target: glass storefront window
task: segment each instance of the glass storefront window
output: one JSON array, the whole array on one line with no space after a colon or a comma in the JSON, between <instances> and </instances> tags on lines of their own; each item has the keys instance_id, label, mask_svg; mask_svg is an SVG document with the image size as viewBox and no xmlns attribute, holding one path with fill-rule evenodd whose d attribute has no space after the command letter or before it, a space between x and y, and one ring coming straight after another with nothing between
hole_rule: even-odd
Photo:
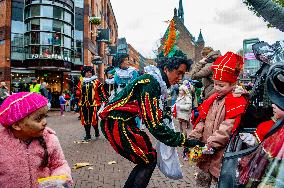
<instances>
[{"instance_id":1,"label":"glass storefront window","mask_svg":"<svg viewBox=\"0 0 284 188\"><path fill-rule=\"evenodd\" d=\"M50 58L52 54L52 46L41 46L41 55L42 53L43 57L48 58Z\"/></svg>"},{"instance_id":2,"label":"glass storefront window","mask_svg":"<svg viewBox=\"0 0 284 188\"><path fill-rule=\"evenodd\" d=\"M53 20L53 31L57 32L61 32L62 24L62 22L55 20Z\"/></svg>"},{"instance_id":3,"label":"glass storefront window","mask_svg":"<svg viewBox=\"0 0 284 188\"><path fill-rule=\"evenodd\" d=\"M52 31L53 29L53 20L49 19L41 19L40 23L41 21L41 30L46 31Z\"/></svg>"},{"instance_id":4,"label":"glass storefront window","mask_svg":"<svg viewBox=\"0 0 284 188\"><path fill-rule=\"evenodd\" d=\"M40 16L40 6L36 5L32 6L30 8L31 13L31 17L38 16Z\"/></svg>"},{"instance_id":5,"label":"glass storefront window","mask_svg":"<svg viewBox=\"0 0 284 188\"><path fill-rule=\"evenodd\" d=\"M31 17L30 16L30 7L26 7L25 10L25 18Z\"/></svg>"},{"instance_id":6,"label":"glass storefront window","mask_svg":"<svg viewBox=\"0 0 284 188\"><path fill-rule=\"evenodd\" d=\"M30 31L30 23L28 22L25 27L26 27L26 31Z\"/></svg>"},{"instance_id":7,"label":"glass storefront window","mask_svg":"<svg viewBox=\"0 0 284 188\"><path fill-rule=\"evenodd\" d=\"M65 11L64 14L64 20L69 23L72 23L72 15L69 13Z\"/></svg>"},{"instance_id":8,"label":"glass storefront window","mask_svg":"<svg viewBox=\"0 0 284 188\"><path fill-rule=\"evenodd\" d=\"M40 44L40 36L39 32L31 32L31 44Z\"/></svg>"},{"instance_id":9,"label":"glass storefront window","mask_svg":"<svg viewBox=\"0 0 284 188\"><path fill-rule=\"evenodd\" d=\"M57 33L54 33L53 36L53 45L61 45L61 35Z\"/></svg>"},{"instance_id":10,"label":"glass storefront window","mask_svg":"<svg viewBox=\"0 0 284 188\"><path fill-rule=\"evenodd\" d=\"M24 37L24 44L25 46L29 44L30 42L30 38L29 33L26 33Z\"/></svg>"},{"instance_id":11,"label":"glass storefront window","mask_svg":"<svg viewBox=\"0 0 284 188\"><path fill-rule=\"evenodd\" d=\"M35 3L39 3L41 1L39 0L26 0L25 3L28 4Z\"/></svg>"},{"instance_id":12,"label":"glass storefront window","mask_svg":"<svg viewBox=\"0 0 284 188\"><path fill-rule=\"evenodd\" d=\"M61 55L61 47L59 46L54 46L54 54L59 55Z\"/></svg>"},{"instance_id":13,"label":"glass storefront window","mask_svg":"<svg viewBox=\"0 0 284 188\"><path fill-rule=\"evenodd\" d=\"M42 32L40 34L41 44L44 45L51 45L52 43L52 33L48 33Z\"/></svg>"},{"instance_id":14,"label":"glass storefront window","mask_svg":"<svg viewBox=\"0 0 284 188\"><path fill-rule=\"evenodd\" d=\"M54 7L53 10L53 18L62 19L63 15L62 14L62 8L58 7Z\"/></svg>"},{"instance_id":15,"label":"glass storefront window","mask_svg":"<svg viewBox=\"0 0 284 188\"><path fill-rule=\"evenodd\" d=\"M64 24L64 34L71 36L71 26L67 24Z\"/></svg>"},{"instance_id":16,"label":"glass storefront window","mask_svg":"<svg viewBox=\"0 0 284 188\"><path fill-rule=\"evenodd\" d=\"M40 0L31 0L31 3L40 3Z\"/></svg>"},{"instance_id":17,"label":"glass storefront window","mask_svg":"<svg viewBox=\"0 0 284 188\"><path fill-rule=\"evenodd\" d=\"M71 38L69 37L64 36L64 47L67 48L71 48Z\"/></svg>"},{"instance_id":18,"label":"glass storefront window","mask_svg":"<svg viewBox=\"0 0 284 188\"><path fill-rule=\"evenodd\" d=\"M39 50L40 52L39 48L40 50L39 46L31 46L30 49L30 53L33 54L39 54Z\"/></svg>"},{"instance_id":19,"label":"glass storefront window","mask_svg":"<svg viewBox=\"0 0 284 188\"><path fill-rule=\"evenodd\" d=\"M63 56L64 60L69 61L71 60L71 51L67 49L64 49L63 52Z\"/></svg>"},{"instance_id":20,"label":"glass storefront window","mask_svg":"<svg viewBox=\"0 0 284 188\"><path fill-rule=\"evenodd\" d=\"M84 6L84 0L75 0L75 6L81 8L85 7Z\"/></svg>"},{"instance_id":21,"label":"glass storefront window","mask_svg":"<svg viewBox=\"0 0 284 188\"><path fill-rule=\"evenodd\" d=\"M53 0L42 0L42 3L53 3L51 1Z\"/></svg>"},{"instance_id":22,"label":"glass storefront window","mask_svg":"<svg viewBox=\"0 0 284 188\"><path fill-rule=\"evenodd\" d=\"M25 31L25 26L24 22L18 21L16 21L12 20L11 31L11 32L16 33L24 33Z\"/></svg>"},{"instance_id":23,"label":"glass storefront window","mask_svg":"<svg viewBox=\"0 0 284 188\"><path fill-rule=\"evenodd\" d=\"M41 16L48 17L52 18L53 16L53 7L51 6L43 6L42 4L41 9Z\"/></svg>"},{"instance_id":24,"label":"glass storefront window","mask_svg":"<svg viewBox=\"0 0 284 188\"><path fill-rule=\"evenodd\" d=\"M83 31L75 30L74 33L74 38L75 40L79 40L83 41Z\"/></svg>"},{"instance_id":25,"label":"glass storefront window","mask_svg":"<svg viewBox=\"0 0 284 188\"><path fill-rule=\"evenodd\" d=\"M23 41L24 37L23 39L23 34L13 33L11 35L11 46L23 47Z\"/></svg>"},{"instance_id":26,"label":"glass storefront window","mask_svg":"<svg viewBox=\"0 0 284 188\"><path fill-rule=\"evenodd\" d=\"M33 19L30 21L31 25L31 30L40 30L40 20L38 19Z\"/></svg>"}]
</instances>

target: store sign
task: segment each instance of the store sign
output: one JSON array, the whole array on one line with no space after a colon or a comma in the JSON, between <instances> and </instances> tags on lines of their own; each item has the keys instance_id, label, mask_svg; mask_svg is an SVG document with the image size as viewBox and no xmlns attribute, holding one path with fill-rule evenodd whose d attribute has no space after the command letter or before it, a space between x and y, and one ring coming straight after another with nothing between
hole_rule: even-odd
<instances>
[{"instance_id":1,"label":"store sign","mask_svg":"<svg viewBox=\"0 0 284 188\"><path fill-rule=\"evenodd\" d=\"M71 61L71 58L67 57L63 57L62 55L54 54L47 55L35 54L31 54L31 58L34 59L46 59L44 58L51 59L56 59L60 60Z\"/></svg>"},{"instance_id":2,"label":"store sign","mask_svg":"<svg viewBox=\"0 0 284 188\"><path fill-rule=\"evenodd\" d=\"M102 58L99 56L96 57L92 59L92 64L97 65L99 65L103 63Z\"/></svg>"},{"instance_id":3,"label":"store sign","mask_svg":"<svg viewBox=\"0 0 284 188\"><path fill-rule=\"evenodd\" d=\"M117 52L117 46L115 45L113 46L108 46L108 55L111 56L115 56Z\"/></svg>"},{"instance_id":4,"label":"store sign","mask_svg":"<svg viewBox=\"0 0 284 188\"><path fill-rule=\"evenodd\" d=\"M250 53L245 53L244 58L246 60L256 60L256 58L253 52L248 52Z\"/></svg>"},{"instance_id":5,"label":"store sign","mask_svg":"<svg viewBox=\"0 0 284 188\"><path fill-rule=\"evenodd\" d=\"M97 35L96 41L101 42L109 42L110 40L110 29L98 29L97 33L98 31L98 37Z\"/></svg>"}]
</instances>

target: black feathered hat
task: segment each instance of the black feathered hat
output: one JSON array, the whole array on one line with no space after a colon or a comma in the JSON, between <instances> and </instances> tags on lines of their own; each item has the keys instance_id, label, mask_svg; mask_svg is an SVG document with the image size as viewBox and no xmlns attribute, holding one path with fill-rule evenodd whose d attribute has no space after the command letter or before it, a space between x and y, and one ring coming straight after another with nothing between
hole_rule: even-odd
<instances>
[{"instance_id":1,"label":"black feathered hat","mask_svg":"<svg viewBox=\"0 0 284 188\"><path fill-rule=\"evenodd\" d=\"M180 65L181 64L185 64L187 66L187 70L189 70L191 65L193 64L192 60L187 58L187 55L180 50L176 50L172 53L171 57L165 57L162 52L157 56L156 63L157 61L157 66L162 69L165 67L169 68L170 70L177 69Z\"/></svg>"}]
</instances>

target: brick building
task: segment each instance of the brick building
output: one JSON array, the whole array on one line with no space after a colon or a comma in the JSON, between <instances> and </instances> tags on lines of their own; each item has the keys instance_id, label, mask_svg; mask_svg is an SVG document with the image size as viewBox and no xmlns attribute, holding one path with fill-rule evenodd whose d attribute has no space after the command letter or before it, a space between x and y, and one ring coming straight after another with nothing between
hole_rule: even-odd
<instances>
[{"instance_id":1,"label":"brick building","mask_svg":"<svg viewBox=\"0 0 284 188\"><path fill-rule=\"evenodd\" d=\"M138 71L139 69L140 54L131 46L133 45L129 44L128 44L129 52L129 58L130 66L132 66L136 68Z\"/></svg>"},{"instance_id":2,"label":"brick building","mask_svg":"<svg viewBox=\"0 0 284 188\"><path fill-rule=\"evenodd\" d=\"M124 53L129 55L130 66L132 66L136 68L138 70L142 72L145 66L145 64L146 58L141 55L131 44L127 43L126 39L124 38L120 38L118 41L117 52L122 54Z\"/></svg>"},{"instance_id":3,"label":"brick building","mask_svg":"<svg viewBox=\"0 0 284 188\"><path fill-rule=\"evenodd\" d=\"M111 5L110 0L84 0L85 5L84 6L84 64L86 65L91 64L94 59L98 59L103 63L98 64L95 68L99 78L103 81L104 75L104 68L107 66L112 64L112 55L116 53L110 50L114 47L116 48L118 37L118 27L114 13ZM101 18L101 24L96 25L90 22L90 19L93 17Z\"/></svg>"},{"instance_id":4,"label":"brick building","mask_svg":"<svg viewBox=\"0 0 284 188\"><path fill-rule=\"evenodd\" d=\"M178 10L174 9L174 15L172 19L173 19L175 24L175 28L179 33L179 37L176 42L177 47L181 50L186 54L188 58L192 59L194 62L198 61L202 59L201 54L202 49L203 49L205 44L201 31L201 29L197 40L195 40L195 38L188 30L184 24L184 13L183 9L182 0L180 0L179 3L179 8ZM166 32L161 40L161 44L163 44L165 40L166 36ZM163 46L159 46L158 52L162 51Z\"/></svg>"},{"instance_id":5,"label":"brick building","mask_svg":"<svg viewBox=\"0 0 284 188\"><path fill-rule=\"evenodd\" d=\"M48 82L48 87L55 97L60 93L75 85L74 82L80 74L80 70L83 65L91 65L94 59L99 58L101 64L95 66L100 79L104 77L103 72L104 67L111 63L113 53L109 49L117 43L118 29L114 13L111 6L110 0L33 0L1 0L0 5L0 81L5 81L12 91L16 92L28 90L29 83L32 77L37 77L40 82ZM96 16L97 22L90 21Z\"/></svg>"},{"instance_id":6,"label":"brick building","mask_svg":"<svg viewBox=\"0 0 284 188\"><path fill-rule=\"evenodd\" d=\"M4 1L0 1L0 49L0 79L1 81L5 81L7 85L10 85L11 74L10 71L10 59L11 61L10 52L11 48L10 33L11 21L10 23L11 17L11 0L2 0Z\"/></svg>"}]
</instances>

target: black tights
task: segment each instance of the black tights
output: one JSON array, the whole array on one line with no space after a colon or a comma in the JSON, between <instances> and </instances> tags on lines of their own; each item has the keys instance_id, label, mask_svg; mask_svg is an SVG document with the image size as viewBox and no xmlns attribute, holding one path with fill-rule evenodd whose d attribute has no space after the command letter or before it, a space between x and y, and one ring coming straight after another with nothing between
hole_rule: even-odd
<instances>
[{"instance_id":1,"label":"black tights","mask_svg":"<svg viewBox=\"0 0 284 188\"><path fill-rule=\"evenodd\" d=\"M86 136L86 138L90 139L91 137L91 132L90 134L91 129L91 125L84 125ZM95 130L95 136L98 137L99 135L99 131L98 126L93 126Z\"/></svg>"},{"instance_id":2,"label":"black tights","mask_svg":"<svg viewBox=\"0 0 284 188\"><path fill-rule=\"evenodd\" d=\"M124 188L146 188L151 178L153 172L156 166L156 162L145 165L145 164L137 164L131 172L124 186Z\"/></svg>"}]
</instances>

